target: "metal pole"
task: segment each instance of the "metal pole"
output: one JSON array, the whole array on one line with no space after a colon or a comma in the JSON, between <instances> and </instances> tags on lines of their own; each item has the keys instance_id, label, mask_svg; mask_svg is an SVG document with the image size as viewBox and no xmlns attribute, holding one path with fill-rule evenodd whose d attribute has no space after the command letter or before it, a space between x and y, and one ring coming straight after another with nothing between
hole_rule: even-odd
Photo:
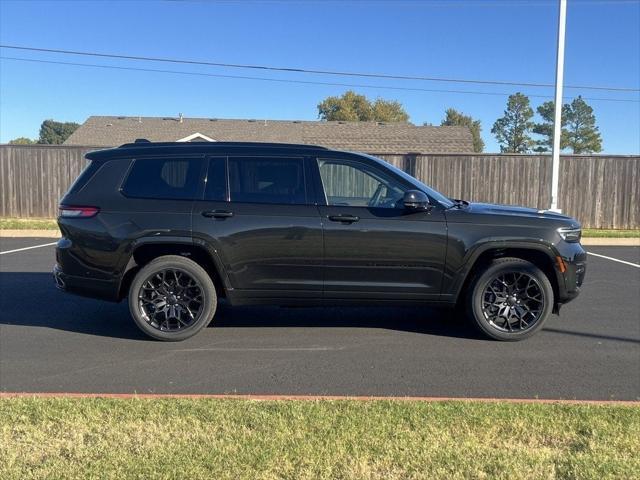
<instances>
[{"instance_id":1,"label":"metal pole","mask_svg":"<svg viewBox=\"0 0 640 480\"><path fill-rule=\"evenodd\" d=\"M558 36L557 41L557 52L555 94L554 133L553 137L552 160L552 174L551 203L550 210L560 212L558 202L559 166L561 145L560 145L562 126L561 118L562 114L563 88L564 54L565 36L566 16L567 0L559 0Z\"/></svg>"}]
</instances>

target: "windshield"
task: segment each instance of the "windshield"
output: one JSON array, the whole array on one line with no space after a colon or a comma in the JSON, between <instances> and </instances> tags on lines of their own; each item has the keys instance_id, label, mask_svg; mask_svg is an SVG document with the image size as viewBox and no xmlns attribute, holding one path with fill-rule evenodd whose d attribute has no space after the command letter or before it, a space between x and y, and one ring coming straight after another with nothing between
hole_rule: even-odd
<instances>
[{"instance_id":1,"label":"windshield","mask_svg":"<svg viewBox=\"0 0 640 480\"><path fill-rule=\"evenodd\" d=\"M364 156L382 164L387 168L389 168L420 190L425 192L429 197L441 204L444 208L449 208L453 206L454 202L446 196L426 185L407 173L393 165L377 157L365 154Z\"/></svg>"}]
</instances>

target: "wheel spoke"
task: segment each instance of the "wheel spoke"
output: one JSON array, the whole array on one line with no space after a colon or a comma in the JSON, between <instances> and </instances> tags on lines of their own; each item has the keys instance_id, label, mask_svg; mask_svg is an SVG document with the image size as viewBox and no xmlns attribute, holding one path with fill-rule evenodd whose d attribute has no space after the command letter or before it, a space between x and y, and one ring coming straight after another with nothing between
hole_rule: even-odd
<instances>
[{"instance_id":1,"label":"wheel spoke","mask_svg":"<svg viewBox=\"0 0 640 480\"><path fill-rule=\"evenodd\" d=\"M182 330L189 327L199 320L204 311L204 302L203 298L204 290L201 284L187 272L179 269L170 268L155 272L143 282L138 295L138 304L144 318L150 326L159 330L169 332Z\"/></svg>"},{"instance_id":2,"label":"wheel spoke","mask_svg":"<svg viewBox=\"0 0 640 480\"><path fill-rule=\"evenodd\" d=\"M545 303L544 292L537 279L526 272L518 271L513 271L499 274L487 283L482 296L482 310L485 317L490 324L498 330L509 333L517 333L527 330L537 323L541 316Z\"/></svg>"}]
</instances>

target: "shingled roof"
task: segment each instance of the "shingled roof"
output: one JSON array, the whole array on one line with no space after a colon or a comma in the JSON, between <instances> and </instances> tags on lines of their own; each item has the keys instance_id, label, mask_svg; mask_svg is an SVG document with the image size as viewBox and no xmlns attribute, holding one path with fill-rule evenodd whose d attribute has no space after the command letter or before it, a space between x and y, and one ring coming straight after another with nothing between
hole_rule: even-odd
<instances>
[{"instance_id":1,"label":"shingled roof","mask_svg":"<svg viewBox=\"0 0 640 480\"><path fill-rule=\"evenodd\" d=\"M375 153L458 153L473 152L472 136L469 128L450 126L419 126L403 123L365 122L244 120L234 119L135 117L91 116L64 143L68 145L115 146L134 141L138 138L145 138L151 141L187 141L198 140L231 141L276 142L323 145L334 149Z\"/></svg>"}]
</instances>

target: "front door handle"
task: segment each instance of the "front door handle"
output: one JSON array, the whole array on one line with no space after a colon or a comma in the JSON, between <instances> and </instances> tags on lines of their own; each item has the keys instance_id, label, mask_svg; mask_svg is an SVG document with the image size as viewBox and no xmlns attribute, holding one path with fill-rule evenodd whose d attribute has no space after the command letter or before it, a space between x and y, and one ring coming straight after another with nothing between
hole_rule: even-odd
<instances>
[{"instance_id":1,"label":"front door handle","mask_svg":"<svg viewBox=\"0 0 640 480\"><path fill-rule=\"evenodd\" d=\"M204 217L211 218L228 218L233 216L233 212L224 210L212 210L210 211L203 211L202 214Z\"/></svg>"},{"instance_id":2,"label":"front door handle","mask_svg":"<svg viewBox=\"0 0 640 480\"><path fill-rule=\"evenodd\" d=\"M329 215L328 218L330 221L346 223L353 223L359 221L359 217L358 216L342 214L340 215Z\"/></svg>"}]
</instances>

